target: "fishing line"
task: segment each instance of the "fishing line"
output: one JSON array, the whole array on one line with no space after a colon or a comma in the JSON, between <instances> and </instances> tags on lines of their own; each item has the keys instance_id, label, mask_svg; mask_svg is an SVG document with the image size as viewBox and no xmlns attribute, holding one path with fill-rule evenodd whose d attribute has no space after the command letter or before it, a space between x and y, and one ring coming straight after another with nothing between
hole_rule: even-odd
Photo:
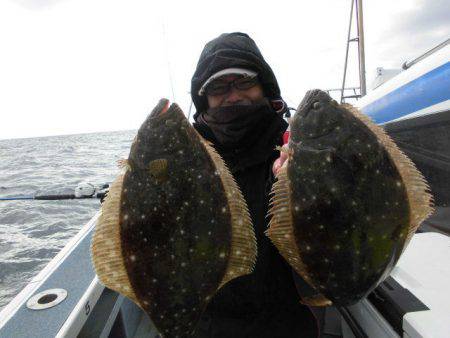
<instances>
[{"instance_id":1,"label":"fishing line","mask_svg":"<svg viewBox=\"0 0 450 338\"><path fill-rule=\"evenodd\" d=\"M166 30L164 20L162 20L162 25L163 41L165 53L167 64L168 74L171 88L172 94L172 100L173 102L176 101L174 91L173 79L171 70L171 66L170 62L168 45L167 40Z\"/></svg>"},{"instance_id":2,"label":"fishing line","mask_svg":"<svg viewBox=\"0 0 450 338\"><path fill-rule=\"evenodd\" d=\"M188 121L190 120L191 112L193 104L193 100L191 98L191 101L188 114L188 119L187 117Z\"/></svg>"}]
</instances>

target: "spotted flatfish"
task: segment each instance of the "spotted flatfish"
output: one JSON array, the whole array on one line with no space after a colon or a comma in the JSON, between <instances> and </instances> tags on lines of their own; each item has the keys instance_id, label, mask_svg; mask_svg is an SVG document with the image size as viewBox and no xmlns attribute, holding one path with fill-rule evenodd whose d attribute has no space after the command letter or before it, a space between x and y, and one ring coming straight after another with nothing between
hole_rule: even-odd
<instances>
[{"instance_id":1,"label":"spotted flatfish","mask_svg":"<svg viewBox=\"0 0 450 338\"><path fill-rule=\"evenodd\" d=\"M219 155L192 127L179 107L162 99L140 128L132 144L125 172L115 180L102 207L102 212L97 224L92 246L92 257L97 274L104 285L130 298L148 314L163 337L184 337L192 334L199 319L208 302L220 287L232 279L251 272L254 266L256 257L256 241L249 213L241 192Z\"/></svg>"},{"instance_id":2,"label":"spotted flatfish","mask_svg":"<svg viewBox=\"0 0 450 338\"><path fill-rule=\"evenodd\" d=\"M311 305L350 305L363 298L388 276L419 225L432 211L432 198L425 180L412 163L399 149L383 130L355 108L347 104L340 105L321 90L312 90L307 93L291 122L291 133L287 151L289 159L278 174L278 180L273 186L271 212L272 218L266 233L281 253L300 276L317 291L317 296L303 301Z\"/></svg>"}]
</instances>

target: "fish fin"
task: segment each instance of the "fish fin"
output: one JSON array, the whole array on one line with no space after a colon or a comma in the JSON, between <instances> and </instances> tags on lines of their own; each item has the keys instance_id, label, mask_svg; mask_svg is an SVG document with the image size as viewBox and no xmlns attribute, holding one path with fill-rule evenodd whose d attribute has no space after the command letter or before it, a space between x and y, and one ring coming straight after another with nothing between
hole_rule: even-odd
<instances>
[{"instance_id":1,"label":"fish fin","mask_svg":"<svg viewBox=\"0 0 450 338\"><path fill-rule=\"evenodd\" d=\"M362 113L356 108L349 104L343 104L344 107L349 110L352 114L366 125L377 137L381 145L384 146L399 172L406 190L410 211L410 224L403 249L404 251L419 225L434 211L433 198L430 192L430 189L424 177L417 169L415 165L398 147L384 129L377 125L366 115Z\"/></svg>"},{"instance_id":2,"label":"fish fin","mask_svg":"<svg viewBox=\"0 0 450 338\"><path fill-rule=\"evenodd\" d=\"M229 281L235 278L252 272L256 262L257 250L256 239L250 215L244 198L235 180L223 160L210 143L206 141L199 135L208 153L211 157L215 165L217 171L222 181L223 186L228 199L228 203L232 220L232 230L231 251L229 256L229 260L227 268L219 287L220 288Z\"/></svg>"},{"instance_id":3,"label":"fish fin","mask_svg":"<svg viewBox=\"0 0 450 338\"><path fill-rule=\"evenodd\" d=\"M128 160L129 159L122 159L124 158L117 160L117 165L120 169L131 170L131 166Z\"/></svg>"},{"instance_id":4,"label":"fish fin","mask_svg":"<svg viewBox=\"0 0 450 338\"><path fill-rule=\"evenodd\" d=\"M290 196L289 179L287 173L287 167L283 166L278 173L277 180L272 187L272 194L271 205L269 211L269 216L271 216L268 228L265 233L270 239L280 253L301 277L309 284L313 286L311 279L305 265L302 260L295 239L290 201Z\"/></svg>"},{"instance_id":5,"label":"fish fin","mask_svg":"<svg viewBox=\"0 0 450 338\"><path fill-rule=\"evenodd\" d=\"M163 181L167 180L168 176L168 163L167 159L155 159L149 163L149 170L150 174L159 180L163 180Z\"/></svg>"},{"instance_id":6,"label":"fish fin","mask_svg":"<svg viewBox=\"0 0 450 338\"><path fill-rule=\"evenodd\" d=\"M105 286L126 296L138 304L137 298L133 291L123 261L120 234L120 227L119 218L122 187L124 176L120 174L112 184L108 194L102 206L101 214L97 222L91 245L91 255L94 267L100 280Z\"/></svg>"},{"instance_id":7,"label":"fish fin","mask_svg":"<svg viewBox=\"0 0 450 338\"><path fill-rule=\"evenodd\" d=\"M276 145L275 150L277 150L288 155L288 157L292 157L292 156L294 152L293 150L289 148L287 144L282 145L284 146L277 146Z\"/></svg>"},{"instance_id":8,"label":"fish fin","mask_svg":"<svg viewBox=\"0 0 450 338\"><path fill-rule=\"evenodd\" d=\"M332 305L332 303L329 299L324 296L320 294L319 294L307 297L301 297L300 303L309 306L323 307Z\"/></svg>"}]
</instances>

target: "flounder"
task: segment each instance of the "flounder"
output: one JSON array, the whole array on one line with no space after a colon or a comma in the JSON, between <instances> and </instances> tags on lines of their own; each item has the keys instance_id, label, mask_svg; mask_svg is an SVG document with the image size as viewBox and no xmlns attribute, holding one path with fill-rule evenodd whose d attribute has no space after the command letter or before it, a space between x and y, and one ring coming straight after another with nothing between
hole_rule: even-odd
<instances>
[{"instance_id":1,"label":"flounder","mask_svg":"<svg viewBox=\"0 0 450 338\"><path fill-rule=\"evenodd\" d=\"M126 171L115 180L103 205L92 242L92 255L95 268L101 282L110 288L130 298L148 314L162 335L166 337L182 337L192 335L197 322L211 297L229 280L251 272L254 266L256 257L256 240L249 213L244 199L236 183L218 154L193 128L177 104L172 104L168 109L168 101L162 99L140 128L132 145L126 165Z\"/></svg>"},{"instance_id":2,"label":"flounder","mask_svg":"<svg viewBox=\"0 0 450 338\"><path fill-rule=\"evenodd\" d=\"M427 183L411 161L400 150L383 130L355 108L348 104L338 105L325 91L313 90L307 93L291 122L291 132L288 147L289 159L280 171L272 190L273 195L270 213L272 218L266 233L284 257L301 277L318 292L317 296L303 301L311 305L350 305L363 298L387 277L420 224L432 211L432 199Z\"/></svg>"}]
</instances>

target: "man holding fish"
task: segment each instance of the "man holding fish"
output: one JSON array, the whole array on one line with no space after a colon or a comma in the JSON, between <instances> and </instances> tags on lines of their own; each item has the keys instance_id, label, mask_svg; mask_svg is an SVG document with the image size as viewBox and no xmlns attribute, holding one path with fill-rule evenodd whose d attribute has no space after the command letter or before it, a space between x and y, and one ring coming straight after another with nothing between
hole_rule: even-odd
<instances>
[{"instance_id":1,"label":"man holding fish","mask_svg":"<svg viewBox=\"0 0 450 338\"><path fill-rule=\"evenodd\" d=\"M275 148L283 144L283 137L288 125L283 118L283 114L287 112L287 107L281 96L277 81L270 67L265 61L254 41L248 35L241 33L223 34L205 45L192 80L191 91L192 98L197 110L194 116L194 127L206 139L212 142L215 148L225 161L238 184L246 200L252 219L258 246L257 262L253 273L233 280L220 289L212 299L202 317L197 331L198 337L317 337L317 323L308 308L300 303L290 267L264 233L268 226L268 215L269 195L274 178L272 171L273 163L280 155Z\"/></svg>"},{"instance_id":2,"label":"man holding fish","mask_svg":"<svg viewBox=\"0 0 450 338\"><path fill-rule=\"evenodd\" d=\"M103 205L93 238L92 255L96 272L103 284L133 300L148 314L163 337L317 337L323 322L316 306L349 306L367 296L392 270L419 225L432 212L432 198L424 178L384 131L354 107L336 102L326 93L318 89L307 92L290 122L291 132L288 148L279 153L288 124L282 117L287 111L276 78L253 40L244 33L223 34L206 44L192 78L191 93L196 109L193 126L177 104L162 98L139 129L124 165L125 171L116 178Z\"/></svg>"}]
</instances>

